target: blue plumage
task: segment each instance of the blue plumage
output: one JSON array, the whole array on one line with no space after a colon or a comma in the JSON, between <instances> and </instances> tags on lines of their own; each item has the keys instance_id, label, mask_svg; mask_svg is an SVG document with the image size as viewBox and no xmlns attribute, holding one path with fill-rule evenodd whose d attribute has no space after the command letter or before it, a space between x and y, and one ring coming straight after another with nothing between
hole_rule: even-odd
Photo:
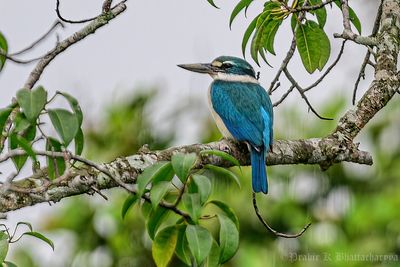
<instances>
[{"instance_id":1,"label":"blue plumage","mask_svg":"<svg viewBox=\"0 0 400 267\"><path fill-rule=\"evenodd\" d=\"M255 76L255 72L249 63L242 59L234 57L223 56L217 58L210 64L193 64L179 65L180 67L197 72L210 74L214 79L211 85L209 95L212 108L215 113L214 117L221 131L225 134L226 129L231 136L240 141L246 142L249 146L251 156L252 170L252 183L253 191L267 193L268 187L265 159L273 142L273 109L271 101L266 91L259 84Z\"/></svg>"},{"instance_id":2,"label":"blue plumage","mask_svg":"<svg viewBox=\"0 0 400 267\"><path fill-rule=\"evenodd\" d=\"M254 192L268 192L267 177L265 166L265 159L272 141L273 130L272 129L273 121L272 104L265 90L257 83L230 81L216 79L211 85L210 96L212 107L222 120L224 124L233 137L239 141L245 141L250 145L250 149L252 166L252 183Z\"/></svg>"}]
</instances>

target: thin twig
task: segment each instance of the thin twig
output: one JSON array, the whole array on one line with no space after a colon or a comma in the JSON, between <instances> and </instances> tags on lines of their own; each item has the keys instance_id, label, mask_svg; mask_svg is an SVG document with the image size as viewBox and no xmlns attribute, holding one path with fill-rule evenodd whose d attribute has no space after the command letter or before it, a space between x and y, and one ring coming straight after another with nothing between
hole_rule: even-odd
<instances>
[{"instance_id":1,"label":"thin twig","mask_svg":"<svg viewBox=\"0 0 400 267\"><path fill-rule=\"evenodd\" d=\"M302 92L306 92L312 89L322 82L323 80L337 64L340 60L343 54L344 50L345 44L347 40L343 40L341 47L341 48L337 57L333 63L328 67L323 75L312 84L309 86L304 88Z\"/></svg>"},{"instance_id":2,"label":"thin twig","mask_svg":"<svg viewBox=\"0 0 400 267\"><path fill-rule=\"evenodd\" d=\"M286 56L282 62L282 63L276 74L269 87L268 92L270 94L275 90L278 88L274 86L279 80L281 74L284 68L288 67L287 66L294 54L296 46L296 40L294 35L293 37L290 48L289 49L286 55Z\"/></svg>"},{"instance_id":3,"label":"thin twig","mask_svg":"<svg viewBox=\"0 0 400 267\"><path fill-rule=\"evenodd\" d=\"M57 55L61 53L74 44L80 41L96 31L99 28L107 24L111 20L127 9L124 0L110 10L107 14L103 14L99 16L94 20L83 28L69 37L58 43L56 47L50 51L39 61L34 69L30 74L23 88L31 89L38 80L46 67Z\"/></svg>"},{"instance_id":4,"label":"thin twig","mask_svg":"<svg viewBox=\"0 0 400 267\"><path fill-rule=\"evenodd\" d=\"M60 4L60 1L58 0L56 0L56 8L55 10L57 15L60 20L67 23L76 24L84 23L92 21L98 18L99 16L100 15L86 19L80 20L73 20L67 19L62 16L59 8Z\"/></svg>"},{"instance_id":5,"label":"thin twig","mask_svg":"<svg viewBox=\"0 0 400 267\"><path fill-rule=\"evenodd\" d=\"M293 90L296 87L293 85L285 92L287 93L283 94L281 98L273 104L273 107L275 107L282 103Z\"/></svg>"},{"instance_id":6,"label":"thin twig","mask_svg":"<svg viewBox=\"0 0 400 267\"><path fill-rule=\"evenodd\" d=\"M304 99L310 110L319 118L323 120L332 120L334 119L324 117L318 114L318 113L313 107L309 101L307 97L304 92L304 90L291 75L287 68L284 68L284 72L289 81L293 84L298 91L303 99Z\"/></svg>"},{"instance_id":7,"label":"thin twig","mask_svg":"<svg viewBox=\"0 0 400 267\"><path fill-rule=\"evenodd\" d=\"M366 55L360 69L360 71L358 75L357 79L354 86L352 98L352 104L355 105L356 97L357 92L359 84L361 80L361 79L365 79L365 69L368 63L370 56L370 51L367 51Z\"/></svg>"},{"instance_id":8,"label":"thin twig","mask_svg":"<svg viewBox=\"0 0 400 267\"><path fill-rule=\"evenodd\" d=\"M359 84L361 80L362 79L360 78L365 79L365 71L367 64L369 64L371 54L371 50L369 48L366 54L366 55L362 64L353 90L352 103L354 106L356 101L356 96ZM379 23L381 18L382 10L382 1L378 9L375 20L374 25L371 36L375 37L379 29Z\"/></svg>"},{"instance_id":9,"label":"thin twig","mask_svg":"<svg viewBox=\"0 0 400 267\"><path fill-rule=\"evenodd\" d=\"M44 40L59 26L63 27L64 29L64 24L61 22L57 20L58 21L55 21L49 30L38 39L31 44L25 48L19 51L12 53L9 54L11 57L23 54L23 53L27 52L33 48Z\"/></svg>"},{"instance_id":10,"label":"thin twig","mask_svg":"<svg viewBox=\"0 0 400 267\"><path fill-rule=\"evenodd\" d=\"M295 234L287 234L279 232L271 227L262 217L259 211L257 204L256 197L256 193L253 192L252 194L253 206L256 214L259 220L270 232L279 237L288 238L295 238L299 237L308 229L311 224L311 222L306 225L299 233Z\"/></svg>"}]
</instances>

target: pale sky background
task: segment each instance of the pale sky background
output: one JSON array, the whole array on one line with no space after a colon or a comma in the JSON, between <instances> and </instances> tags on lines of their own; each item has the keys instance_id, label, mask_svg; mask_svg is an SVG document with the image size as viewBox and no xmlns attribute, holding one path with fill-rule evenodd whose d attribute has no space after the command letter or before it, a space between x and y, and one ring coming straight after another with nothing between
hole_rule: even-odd
<instances>
[{"instance_id":1,"label":"pale sky background","mask_svg":"<svg viewBox=\"0 0 400 267\"><path fill-rule=\"evenodd\" d=\"M205 0L129 0L127 4L128 8L124 13L94 34L70 48L55 59L46 69L37 85L41 83L51 94L58 90L67 92L79 98L85 117L85 123L95 123L104 107L128 94L134 94L134 88L160 87L160 93L157 101L152 107L151 112L155 125L159 125L160 135L168 122L168 114L177 106L190 100L198 104L201 112L182 116L177 144L185 144L198 142L199 125L195 122L208 116L206 92L211 80L208 76L191 73L178 68L177 64L185 63L208 62L220 55L230 55L241 56L241 40L247 25L262 6L263 1L257 1L250 7L247 20L241 12L234 22L231 31L228 26L230 13L237 1L214 0L221 9L212 8ZM56 19L55 0L0 0L2 12L0 19L0 31L7 37L10 52L20 50L47 31ZM353 85L365 54L365 48L350 43L345 50L344 59L320 86L309 94L310 100L316 108L323 107L332 96L344 93L350 106ZM0 75L0 107L6 106L19 88L23 85L34 65L18 65L8 62ZM291 37L284 35L291 30L287 25L278 32L275 44L277 56L268 56L274 70L264 64L255 71L261 71L261 83L267 88L290 44ZM97 15L101 8L102 0L65 0L60 2L63 16L72 19L80 19ZM376 8L379 1L369 0L355 0L350 2L363 23L363 34L370 34ZM44 204L31 208L23 209L9 214L9 224L22 220L40 224L40 218L56 207ZM328 18L326 29L332 42L331 62L336 58L341 42L332 38L332 33L342 31L341 16L335 6L331 12L328 6ZM289 68L300 84L305 86L313 82L318 75L307 75L297 54ZM318 120L315 116L307 111L307 107L297 93L293 93L288 102L290 106L297 105L299 112L304 113L304 120ZM53 47L56 41L55 34L26 57L29 58L41 55ZM63 39L80 29L83 25L66 25L66 29L60 29L56 32ZM280 110L284 109L285 104L275 110L275 120L277 124L290 125L290 122L280 121ZM279 99L288 87L284 82L280 89L272 96L273 100ZM287 137L294 138L302 138L301 133L293 133L288 126ZM48 252L47 247L34 240L33 245ZM360 84L359 97L366 88L368 80ZM248 56L249 63L255 65ZM55 255L51 253L46 256L51 257ZM2 165L2 171L6 173Z\"/></svg>"}]
</instances>

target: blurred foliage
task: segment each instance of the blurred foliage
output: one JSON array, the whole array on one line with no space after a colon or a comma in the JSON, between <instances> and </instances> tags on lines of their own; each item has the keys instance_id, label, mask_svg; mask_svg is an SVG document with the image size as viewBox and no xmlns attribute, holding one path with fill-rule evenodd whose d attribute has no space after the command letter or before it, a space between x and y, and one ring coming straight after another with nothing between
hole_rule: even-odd
<instances>
[{"instance_id":1,"label":"blurred foliage","mask_svg":"<svg viewBox=\"0 0 400 267\"><path fill-rule=\"evenodd\" d=\"M240 223L240 247L235 257L223 266L296 266L300 267L319 266L400 266L400 218L398 210L400 206L400 118L397 114L400 110L398 99L394 99L363 131L361 146L373 153L374 165L370 167L347 163L337 164L324 173L316 166L273 166L268 168L271 192L266 196L259 196L259 206L265 218L277 229L283 232L296 232L310 221L314 222L303 236L297 239L283 239L274 237L261 226L254 213L251 201L250 169L243 166L242 189L232 186L220 189L215 196L230 204L238 215ZM53 238L56 250L52 257L65 257L60 265L53 261L45 265L27 252L31 248L24 248L14 253L12 260L20 266L154 266L151 254L151 242L145 231L144 219L137 207L130 210L125 219L121 220L121 206L127 195L124 191L117 189L106 192L110 201L106 201L99 196L91 197L86 196L74 197L58 206L56 213L43 224L42 229L55 234L64 233L72 237L66 243ZM105 120L87 130L87 155L94 159L110 159L117 155L127 155L135 152L146 142L153 148L167 147L174 140L169 136L163 138L154 136L145 109L155 94L151 93L134 97L125 103L118 103L106 110ZM325 135L333 129L336 123L317 120L305 120L294 106L278 110L275 130L278 138L304 138ZM320 112L337 119L346 107L347 101L338 98L333 100ZM207 119L204 123L203 142L218 140L221 136L212 122ZM184 266L176 257L169 266ZM287 125L290 120L290 133ZM209 220L210 226L215 221Z\"/></svg>"}]
</instances>

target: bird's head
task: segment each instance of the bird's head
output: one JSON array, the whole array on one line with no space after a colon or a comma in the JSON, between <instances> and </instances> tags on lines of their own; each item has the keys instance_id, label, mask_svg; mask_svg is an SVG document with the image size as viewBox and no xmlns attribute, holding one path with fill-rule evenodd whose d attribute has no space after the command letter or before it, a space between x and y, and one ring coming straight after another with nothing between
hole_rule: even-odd
<instances>
[{"instance_id":1,"label":"bird's head","mask_svg":"<svg viewBox=\"0 0 400 267\"><path fill-rule=\"evenodd\" d=\"M195 72L209 74L215 79L226 79L224 80L237 79L247 80L249 79L256 80L256 75L254 70L252 66L246 61L242 59L237 57L227 56L220 56L209 63L183 64L177 66L184 69Z\"/></svg>"}]
</instances>

